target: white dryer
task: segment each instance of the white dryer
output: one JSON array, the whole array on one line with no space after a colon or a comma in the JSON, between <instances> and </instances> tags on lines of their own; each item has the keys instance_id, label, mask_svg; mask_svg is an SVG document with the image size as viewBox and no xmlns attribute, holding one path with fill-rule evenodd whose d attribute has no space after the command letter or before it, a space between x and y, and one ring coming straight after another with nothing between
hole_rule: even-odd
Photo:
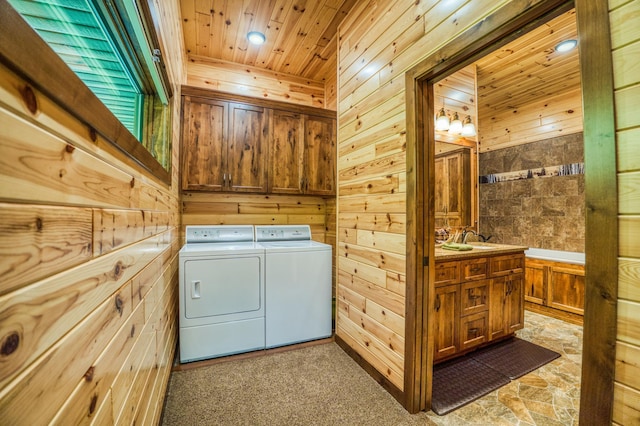
<instances>
[{"instance_id":1,"label":"white dryer","mask_svg":"<svg viewBox=\"0 0 640 426\"><path fill-rule=\"evenodd\" d=\"M264 249L254 242L254 226L186 226L186 243L179 252L179 336L180 362L187 362L265 348L265 266Z\"/></svg>"},{"instance_id":2,"label":"white dryer","mask_svg":"<svg viewBox=\"0 0 640 426\"><path fill-rule=\"evenodd\" d=\"M311 233L309 225L258 226L256 228L256 241L265 248L266 275L266 347L269 348L329 337L332 333L332 246L311 240Z\"/></svg>"}]
</instances>

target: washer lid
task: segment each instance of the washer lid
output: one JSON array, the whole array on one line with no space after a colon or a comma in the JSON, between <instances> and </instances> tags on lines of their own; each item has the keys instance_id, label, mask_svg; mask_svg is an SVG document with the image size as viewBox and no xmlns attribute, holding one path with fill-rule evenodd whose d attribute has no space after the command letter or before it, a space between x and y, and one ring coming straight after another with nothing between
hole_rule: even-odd
<instances>
[{"instance_id":1,"label":"washer lid","mask_svg":"<svg viewBox=\"0 0 640 426\"><path fill-rule=\"evenodd\" d=\"M296 252L307 251L328 250L332 250L330 245L310 240L306 240L304 241L272 241L257 243L265 248L267 254L277 252Z\"/></svg>"},{"instance_id":2,"label":"washer lid","mask_svg":"<svg viewBox=\"0 0 640 426\"><path fill-rule=\"evenodd\" d=\"M256 254L260 255L264 254L264 248L258 244L253 242L226 242L222 243L191 243L185 244L179 252L180 256L200 256L205 255L218 256L230 254L235 255Z\"/></svg>"}]
</instances>

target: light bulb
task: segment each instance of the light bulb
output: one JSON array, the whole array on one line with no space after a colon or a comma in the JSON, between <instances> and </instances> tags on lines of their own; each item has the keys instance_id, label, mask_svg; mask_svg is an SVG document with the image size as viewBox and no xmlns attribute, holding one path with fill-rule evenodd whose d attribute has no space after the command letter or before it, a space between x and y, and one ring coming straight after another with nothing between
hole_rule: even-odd
<instances>
[{"instance_id":1,"label":"light bulb","mask_svg":"<svg viewBox=\"0 0 640 426\"><path fill-rule=\"evenodd\" d=\"M476 136L476 130L474 125L471 120L471 116L467 116L464 121L461 133L461 135L465 137L469 137Z\"/></svg>"},{"instance_id":2,"label":"light bulb","mask_svg":"<svg viewBox=\"0 0 640 426\"><path fill-rule=\"evenodd\" d=\"M444 110L444 108L441 108L437 116L436 121L435 129L438 131L445 131L449 129L449 119Z\"/></svg>"},{"instance_id":3,"label":"light bulb","mask_svg":"<svg viewBox=\"0 0 640 426\"><path fill-rule=\"evenodd\" d=\"M457 112L454 112L454 114L451 121L449 129L449 133L454 133L458 134L461 133L463 127L462 122L459 118Z\"/></svg>"}]
</instances>

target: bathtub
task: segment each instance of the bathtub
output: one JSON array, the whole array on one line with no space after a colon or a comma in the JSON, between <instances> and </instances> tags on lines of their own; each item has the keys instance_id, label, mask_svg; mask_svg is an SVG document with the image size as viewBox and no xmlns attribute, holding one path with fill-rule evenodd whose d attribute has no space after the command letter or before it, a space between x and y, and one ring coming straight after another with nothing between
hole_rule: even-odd
<instances>
[{"instance_id":1,"label":"bathtub","mask_svg":"<svg viewBox=\"0 0 640 426\"><path fill-rule=\"evenodd\" d=\"M524 251L527 258L531 258L564 263L584 265L585 263L585 253L553 250L534 248L529 249Z\"/></svg>"}]
</instances>

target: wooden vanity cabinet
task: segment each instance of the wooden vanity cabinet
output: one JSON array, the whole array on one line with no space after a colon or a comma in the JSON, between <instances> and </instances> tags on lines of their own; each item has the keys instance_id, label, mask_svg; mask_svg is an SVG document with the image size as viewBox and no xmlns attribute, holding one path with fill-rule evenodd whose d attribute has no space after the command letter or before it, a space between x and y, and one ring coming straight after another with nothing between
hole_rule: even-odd
<instances>
[{"instance_id":1,"label":"wooden vanity cabinet","mask_svg":"<svg viewBox=\"0 0 640 426\"><path fill-rule=\"evenodd\" d=\"M434 335L434 362L450 358L493 340L507 336L524 327L524 300L523 296L524 270L524 256L522 252L515 254L470 257L462 260L448 260L436 261L435 266Z\"/></svg>"}]
</instances>

